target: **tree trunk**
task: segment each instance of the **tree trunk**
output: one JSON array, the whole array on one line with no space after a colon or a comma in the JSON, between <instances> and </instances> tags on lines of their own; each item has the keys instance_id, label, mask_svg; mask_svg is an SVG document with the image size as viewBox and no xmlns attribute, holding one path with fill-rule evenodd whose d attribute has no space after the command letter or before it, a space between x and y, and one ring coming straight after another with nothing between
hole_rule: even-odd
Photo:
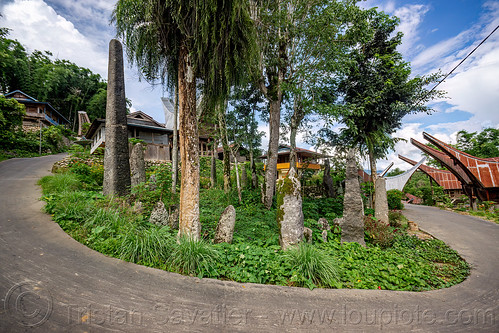
<instances>
[{"instance_id":1,"label":"tree trunk","mask_svg":"<svg viewBox=\"0 0 499 333\"><path fill-rule=\"evenodd\" d=\"M256 171L256 166L254 160L254 156L253 149L254 148L250 147L250 166L251 170L252 186L254 188L258 188L258 179Z\"/></svg>"},{"instance_id":2,"label":"tree trunk","mask_svg":"<svg viewBox=\"0 0 499 333\"><path fill-rule=\"evenodd\" d=\"M303 108L301 104L301 99L299 96L295 96L293 108L294 110L290 123L290 172L292 168L298 177L296 146L296 137L298 128L300 124L304 117Z\"/></svg>"},{"instance_id":3,"label":"tree trunk","mask_svg":"<svg viewBox=\"0 0 499 333\"><path fill-rule=\"evenodd\" d=\"M374 208L375 203L374 202L374 194L376 190L376 185L375 187L377 177L376 162L376 160L374 156L374 150L373 143L369 140L367 140L367 141L369 160L371 171L372 191L372 193L370 193L370 208Z\"/></svg>"},{"instance_id":4,"label":"tree trunk","mask_svg":"<svg viewBox=\"0 0 499 333\"><path fill-rule=\"evenodd\" d=\"M211 188L215 188L216 186L217 178L216 173L216 169L217 149L217 142L215 138L213 142L212 152L211 163L210 178L211 184Z\"/></svg>"},{"instance_id":5,"label":"tree trunk","mask_svg":"<svg viewBox=\"0 0 499 333\"><path fill-rule=\"evenodd\" d=\"M235 164L236 180L237 189L238 193L238 198L240 204L242 202L241 189L239 172L238 163L236 156L234 153L234 152L231 148L231 152L234 159ZM234 149L237 151L237 148Z\"/></svg>"},{"instance_id":6,"label":"tree trunk","mask_svg":"<svg viewBox=\"0 0 499 333\"><path fill-rule=\"evenodd\" d=\"M223 105L219 105L217 114L218 118L220 135L222 143L223 150L224 180L224 192L229 193L231 188L230 169L230 149L228 141L227 131L225 119L225 102Z\"/></svg>"},{"instance_id":7,"label":"tree trunk","mask_svg":"<svg viewBox=\"0 0 499 333\"><path fill-rule=\"evenodd\" d=\"M266 208L270 209L272 203L275 187L277 175L277 163L279 140L280 112L281 98L276 100L270 101L270 107L269 111L270 115L269 122L269 142L267 156L267 162L266 166L264 196L263 201Z\"/></svg>"},{"instance_id":8,"label":"tree trunk","mask_svg":"<svg viewBox=\"0 0 499 333\"><path fill-rule=\"evenodd\" d=\"M195 76L188 50L185 45L181 45L179 56L178 82L179 92L179 125L181 168L181 179L179 219L179 235L186 235L198 240L200 237L199 204L199 190L200 178L199 155L199 140L198 127L196 113L196 87Z\"/></svg>"},{"instance_id":9,"label":"tree trunk","mask_svg":"<svg viewBox=\"0 0 499 333\"><path fill-rule=\"evenodd\" d=\"M173 140L172 155L172 193L176 193L177 184L178 176L178 123L177 125L178 117L178 103L179 105L178 96L178 84L175 89L174 110Z\"/></svg>"}]
</instances>

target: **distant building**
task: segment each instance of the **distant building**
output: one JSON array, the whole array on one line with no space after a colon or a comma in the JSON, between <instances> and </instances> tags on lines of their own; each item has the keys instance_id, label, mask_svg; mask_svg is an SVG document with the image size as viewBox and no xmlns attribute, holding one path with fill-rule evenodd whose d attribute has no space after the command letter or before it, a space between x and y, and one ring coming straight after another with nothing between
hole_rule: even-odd
<instances>
[{"instance_id":1,"label":"distant building","mask_svg":"<svg viewBox=\"0 0 499 333\"><path fill-rule=\"evenodd\" d=\"M26 114L23 118L23 130L28 130L39 129L41 124L42 126L61 125L68 125L69 121L47 102L41 102L19 90L16 90L9 93L5 94L5 98L13 98L25 106Z\"/></svg>"},{"instance_id":2,"label":"distant building","mask_svg":"<svg viewBox=\"0 0 499 333\"><path fill-rule=\"evenodd\" d=\"M300 169L321 170L321 166L319 163L320 159L326 158L326 156L322 154L306 149L296 147L297 155L297 168ZM289 171L290 167L290 146L282 144L280 144L278 151L278 159L277 164L278 180L286 177ZM268 155L259 156L261 159L266 161Z\"/></svg>"},{"instance_id":3,"label":"distant building","mask_svg":"<svg viewBox=\"0 0 499 333\"><path fill-rule=\"evenodd\" d=\"M145 153L145 159L152 160L170 160L171 152L170 141L173 131L167 128L162 124L158 122L148 115L141 111L137 111L127 115L128 138L136 138L142 140L148 144ZM105 119L95 119L84 137L91 141L91 154L99 147L105 147Z\"/></svg>"}]
</instances>

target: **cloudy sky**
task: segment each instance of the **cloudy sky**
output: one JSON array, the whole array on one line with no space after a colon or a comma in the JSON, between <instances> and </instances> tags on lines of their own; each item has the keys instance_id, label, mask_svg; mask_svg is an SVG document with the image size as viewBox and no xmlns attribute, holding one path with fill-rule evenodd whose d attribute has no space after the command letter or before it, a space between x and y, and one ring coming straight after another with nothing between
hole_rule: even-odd
<instances>
[{"instance_id":1,"label":"cloudy sky","mask_svg":"<svg viewBox=\"0 0 499 333\"><path fill-rule=\"evenodd\" d=\"M499 25L499 1L461 0L367 0L361 4L365 7L376 7L401 19L399 30L404 33L404 39L400 49L406 60L410 61L415 75L427 74L438 70L447 73L481 41ZM80 66L88 68L106 78L107 74L107 46L110 39L114 37L115 32L109 21L115 0L0 0L0 26L11 28L10 38L17 39L29 50L50 50L57 58L70 60ZM425 131L449 143L455 142L455 135L459 130L478 131L486 127L499 128L499 31L497 31L438 88L447 91L447 98L432 104L436 112L430 116L423 114L407 116L396 136L408 139L413 138L423 141L421 132ZM126 96L131 99L135 110L142 110L160 121L165 121L160 98L164 94L160 86L154 87L140 79L137 69L126 66ZM395 152L386 160L377 162L380 169L392 162L402 169L408 169L409 165L397 159L396 154L401 154L416 160L420 160L420 151L408 143L397 143ZM261 129L266 130L266 124L261 124Z\"/></svg>"}]
</instances>

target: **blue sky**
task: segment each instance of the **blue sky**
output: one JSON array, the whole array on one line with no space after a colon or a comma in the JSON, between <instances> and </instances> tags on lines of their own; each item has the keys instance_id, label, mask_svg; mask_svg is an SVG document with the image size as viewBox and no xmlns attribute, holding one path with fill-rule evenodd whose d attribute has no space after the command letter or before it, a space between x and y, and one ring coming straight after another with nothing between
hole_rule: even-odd
<instances>
[{"instance_id":1,"label":"blue sky","mask_svg":"<svg viewBox=\"0 0 499 333\"><path fill-rule=\"evenodd\" d=\"M399 49L406 60L411 62L414 75L427 74L438 70L447 73L499 24L499 0L488 1L470 0L416 0L412 1L396 0L368 0L361 3L365 8L376 7L401 19L399 30L404 33L403 43ZM0 20L0 26L11 28L10 38L17 39L30 51L37 50L51 50L55 57L66 59L100 74L103 78L107 78L107 46L110 39L114 37L114 28L108 23L115 1L99 0L0 0L0 12L4 15ZM486 127L499 128L499 30L484 44L453 74L439 88L447 91L447 98L432 104L436 111L431 117L422 113L405 117L402 128L394 135L406 139L413 138L423 141L421 132L426 131L447 142L455 142L455 135L459 130L478 131ZM164 95L160 86L154 87L140 79L137 69L126 66L126 94L132 101L134 110L142 110L160 121L164 120L160 97ZM420 151L408 143L400 142L388 159L377 162L380 170L393 160L397 168L408 169L409 165L397 159L396 154L402 154L413 159L420 159ZM267 124L261 123L260 129L267 132Z\"/></svg>"}]
</instances>

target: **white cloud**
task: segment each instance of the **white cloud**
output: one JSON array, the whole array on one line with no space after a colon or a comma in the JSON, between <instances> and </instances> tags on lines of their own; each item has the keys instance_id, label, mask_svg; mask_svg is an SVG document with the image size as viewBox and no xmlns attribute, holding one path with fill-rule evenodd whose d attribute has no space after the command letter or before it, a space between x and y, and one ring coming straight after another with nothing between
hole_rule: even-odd
<instances>
[{"instance_id":1,"label":"white cloud","mask_svg":"<svg viewBox=\"0 0 499 333\"><path fill-rule=\"evenodd\" d=\"M88 68L106 78L107 66L107 57L106 52L96 49L93 42L78 31L72 23L56 13L54 9L46 4L43 0L15 0L14 2L4 5L3 12L2 25L11 29L9 38L17 39L31 51L36 49L41 51L50 50L56 58L63 59L68 59L80 66Z\"/></svg>"},{"instance_id":2,"label":"white cloud","mask_svg":"<svg viewBox=\"0 0 499 333\"><path fill-rule=\"evenodd\" d=\"M397 48L404 56L408 57L420 50L422 46L416 44L420 38L419 37L419 27L423 20L424 16L428 11L430 7L420 4L416 4L412 5L409 5L397 8L393 10L393 14L401 20L397 30L402 32L404 35L402 44Z\"/></svg>"}]
</instances>

